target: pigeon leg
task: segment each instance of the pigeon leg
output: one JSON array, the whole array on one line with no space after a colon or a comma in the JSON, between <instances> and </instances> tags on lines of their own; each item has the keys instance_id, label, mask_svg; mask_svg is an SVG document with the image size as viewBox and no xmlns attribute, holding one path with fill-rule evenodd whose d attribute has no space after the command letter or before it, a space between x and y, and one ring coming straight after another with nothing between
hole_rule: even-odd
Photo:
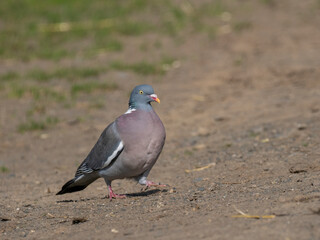
<instances>
[{"instance_id":1,"label":"pigeon leg","mask_svg":"<svg viewBox=\"0 0 320 240\"><path fill-rule=\"evenodd\" d=\"M111 181L105 179L106 184L107 184L109 195L109 199L112 200L113 198L117 199L115 198L119 198L121 199L126 198L126 195L121 195L123 194L119 195L114 193L111 186Z\"/></svg>"},{"instance_id":2,"label":"pigeon leg","mask_svg":"<svg viewBox=\"0 0 320 240\"><path fill-rule=\"evenodd\" d=\"M126 198L126 195L119 195L114 193L111 187L111 186L112 185L108 186L109 196L110 200L112 200L112 198L120 198L121 199Z\"/></svg>"}]
</instances>

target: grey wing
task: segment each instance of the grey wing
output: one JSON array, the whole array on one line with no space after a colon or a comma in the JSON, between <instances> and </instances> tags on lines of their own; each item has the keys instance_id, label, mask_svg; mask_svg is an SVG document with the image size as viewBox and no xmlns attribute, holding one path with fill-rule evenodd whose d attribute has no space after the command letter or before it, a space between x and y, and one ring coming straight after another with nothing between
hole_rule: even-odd
<instances>
[{"instance_id":1,"label":"grey wing","mask_svg":"<svg viewBox=\"0 0 320 240\"><path fill-rule=\"evenodd\" d=\"M103 131L98 140L86 158L79 167L75 175L76 177L86 173L90 173L101 169L107 167L111 162L117 158L122 151L124 147L123 143L118 133L115 122L113 122Z\"/></svg>"}]
</instances>

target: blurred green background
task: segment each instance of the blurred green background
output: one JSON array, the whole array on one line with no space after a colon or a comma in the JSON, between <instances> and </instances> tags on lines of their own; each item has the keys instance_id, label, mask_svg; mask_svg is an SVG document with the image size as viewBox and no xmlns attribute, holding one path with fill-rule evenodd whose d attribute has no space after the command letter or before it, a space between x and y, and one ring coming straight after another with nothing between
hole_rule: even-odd
<instances>
[{"instance_id":1,"label":"blurred green background","mask_svg":"<svg viewBox=\"0 0 320 240\"><path fill-rule=\"evenodd\" d=\"M117 90L130 79L141 79L145 82L154 81L163 81L167 72L180 66L183 61L194 54L192 49L186 52L186 42L191 46L200 44L203 39L214 41L218 36L234 32L239 32L251 28L251 22L232 15L233 10L223 1L179 1L159 0L155 1L139 0L124 1L106 0L70 0L66 1L58 0L37 1L33 0L10 0L0 2L0 62L2 66L0 70L0 99L5 100L19 100L23 105L22 109L24 116L18 116L17 131L22 132L45 129L53 126L60 121L58 114L50 113L49 109L73 109L80 98L84 103L85 108L104 108L105 103L103 96L108 92ZM126 80L121 81L116 73L122 73L127 74ZM271 5L272 1L263 0L261 4ZM249 7L244 4L242 8L247 12Z\"/></svg>"}]
</instances>

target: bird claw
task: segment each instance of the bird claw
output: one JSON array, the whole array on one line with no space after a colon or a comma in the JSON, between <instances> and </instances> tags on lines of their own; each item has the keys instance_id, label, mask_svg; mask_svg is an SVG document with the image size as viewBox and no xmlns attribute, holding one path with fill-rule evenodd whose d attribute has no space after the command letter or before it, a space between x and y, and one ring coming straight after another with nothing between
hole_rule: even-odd
<instances>
[{"instance_id":1,"label":"bird claw","mask_svg":"<svg viewBox=\"0 0 320 240\"><path fill-rule=\"evenodd\" d=\"M153 186L154 187L168 187L168 185L158 183L158 184L151 181L147 181L146 184L146 185L142 190L142 191L146 191L149 187Z\"/></svg>"},{"instance_id":2,"label":"bird claw","mask_svg":"<svg viewBox=\"0 0 320 240\"><path fill-rule=\"evenodd\" d=\"M167 187L167 185L158 183L158 184L151 181L147 181L146 185L149 187L149 186L162 187Z\"/></svg>"},{"instance_id":3,"label":"bird claw","mask_svg":"<svg viewBox=\"0 0 320 240\"><path fill-rule=\"evenodd\" d=\"M114 197L115 199L119 198L122 199L126 198L126 195L120 194L115 194L112 189L111 186L112 185L108 186L109 192L109 198L111 201Z\"/></svg>"},{"instance_id":4,"label":"bird claw","mask_svg":"<svg viewBox=\"0 0 320 240\"><path fill-rule=\"evenodd\" d=\"M120 194L116 194L112 193L112 195L110 192L109 197L110 201L111 200L114 198L115 199L120 198L118 199L122 199L126 198L126 195Z\"/></svg>"}]
</instances>

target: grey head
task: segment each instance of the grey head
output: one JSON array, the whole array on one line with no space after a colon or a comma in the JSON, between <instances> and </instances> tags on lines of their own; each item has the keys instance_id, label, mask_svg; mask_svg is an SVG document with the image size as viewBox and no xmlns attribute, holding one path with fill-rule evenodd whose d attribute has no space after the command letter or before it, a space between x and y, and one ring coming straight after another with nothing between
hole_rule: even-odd
<instances>
[{"instance_id":1,"label":"grey head","mask_svg":"<svg viewBox=\"0 0 320 240\"><path fill-rule=\"evenodd\" d=\"M160 103L160 101L156 94L155 94L153 89L152 86L145 84L143 85L139 85L134 88L131 93L129 102L129 106L131 109L135 109L152 110L151 103L152 102L156 102Z\"/></svg>"}]
</instances>

